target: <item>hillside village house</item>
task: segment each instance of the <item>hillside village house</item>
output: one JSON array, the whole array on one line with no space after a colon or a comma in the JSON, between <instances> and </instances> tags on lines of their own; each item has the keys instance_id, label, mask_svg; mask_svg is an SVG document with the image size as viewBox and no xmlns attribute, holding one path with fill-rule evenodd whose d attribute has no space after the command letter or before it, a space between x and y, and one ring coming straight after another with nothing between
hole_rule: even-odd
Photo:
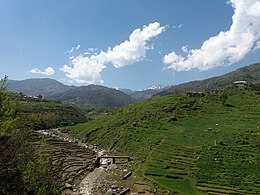
<instances>
[{"instance_id":1,"label":"hillside village house","mask_svg":"<svg viewBox=\"0 0 260 195\"><path fill-rule=\"evenodd\" d=\"M240 87L242 87L246 85L247 83L247 81L237 81L233 82L234 85Z\"/></svg>"}]
</instances>

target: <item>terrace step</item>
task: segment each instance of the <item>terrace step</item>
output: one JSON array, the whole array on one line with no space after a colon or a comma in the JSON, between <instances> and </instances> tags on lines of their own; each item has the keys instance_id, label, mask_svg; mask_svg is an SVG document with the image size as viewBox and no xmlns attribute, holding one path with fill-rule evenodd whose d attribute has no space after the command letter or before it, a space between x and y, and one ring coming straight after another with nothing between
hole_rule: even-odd
<instances>
[{"instance_id":1,"label":"terrace step","mask_svg":"<svg viewBox=\"0 0 260 195\"><path fill-rule=\"evenodd\" d=\"M256 193L244 190L237 189L225 186L218 185L214 184L208 184L205 183L201 184L197 184L196 188L199 190L207 192L209 194L219 193L220 194L242 194L240 195L246 194L244 195L249 194L254 194Z\"/></svg>"}]
</instances>

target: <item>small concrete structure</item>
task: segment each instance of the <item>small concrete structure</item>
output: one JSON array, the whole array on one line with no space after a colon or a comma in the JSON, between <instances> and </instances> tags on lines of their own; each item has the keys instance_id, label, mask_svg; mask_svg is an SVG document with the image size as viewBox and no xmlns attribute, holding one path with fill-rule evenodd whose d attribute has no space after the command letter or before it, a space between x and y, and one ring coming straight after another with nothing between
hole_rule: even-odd
<instances>
[{"instance_id":1,"label":"small concrete structure","mask_svg":"<svg viewBox=\"0 0 260 195\"><path fill-rule=\"evenodd\" d=\"M123 176L123 180L125 180L132 175L132 172L128 172L127 174Z\"/></svg>"},{"instance_id":2,"label":"small concrete structure","mask_svg":"<svg viewBox=\"0 0 260 195\"><path fill-rule=\"evenodd\" d=\"M125 189L118 194L119 195L124 195L129 192L130 192L130 188L127 188Z\"/></svg>"},{"instance_id":3,"label":"small concrete structure","mask_svg":"<svg viewBox=\"0 0 260 195\"><path fill-rule=\"evenodd\" d=\"M100 167L100 163L101 159L112 159L112 163L115 164L116 164L116 159L127 159L128 163L129 162L131 158L129 157L131 156L101 156L97 157L96 163L96 167Z\"/></svg>"},{"instance_id":4,"label":"small concrete structure","mask_svg":"<svg viewBox=\"0 0 260 195\"><path fill-rule=\"evenodd\" d=\"M189 92L185 94L187 95L185 96L192 97L204 97L205 95L205 93L201 92Z\"/></svg>"},{"instance_id":5,"label":"small concrete structure","mask_svg":"<svg viewBox=\"0 0 260 195\"><path fill-rule=\"evenodd\" d=\"M234 84L233 85L240 87L244 87L247 83L247 81L236 81L232 83Z\"/></svg>"}]
</instances>

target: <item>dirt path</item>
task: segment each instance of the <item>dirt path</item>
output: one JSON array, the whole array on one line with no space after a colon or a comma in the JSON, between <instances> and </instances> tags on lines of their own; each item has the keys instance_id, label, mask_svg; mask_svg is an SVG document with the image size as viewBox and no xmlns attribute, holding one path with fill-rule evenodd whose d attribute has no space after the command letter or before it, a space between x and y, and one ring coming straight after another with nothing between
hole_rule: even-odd
<instances>
[{"instance_id":1,"label":"dirt path","mask_svg":"<svg viewBox=\"0 0 260 195\"><path fill-rule=\"evenodd\" d=\"M78 193L84 195L89 195L96 194L98 189L97 190L97 185L101 183L104 179L105 170L102 168L97 168L92 172L91 172L80 182L78 190Z\"/></svg>"}]
</instances>

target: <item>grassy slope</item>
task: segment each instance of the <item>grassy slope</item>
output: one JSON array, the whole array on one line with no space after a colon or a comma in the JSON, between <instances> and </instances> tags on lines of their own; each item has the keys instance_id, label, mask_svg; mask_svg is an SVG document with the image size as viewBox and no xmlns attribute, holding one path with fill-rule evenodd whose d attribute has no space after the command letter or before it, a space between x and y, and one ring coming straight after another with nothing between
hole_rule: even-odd
<instances>
[{"instance_id":1,"label":"grassy slope","mask_svg":"<svg viewBox=\"0 0 260 195\"><path fill-rule=\"evenodd\" d=\"M78 125L67 129L71 133L87 141L100 144L101 148L108 148L117 153L129 155L135 157L135 166L136 174L153 182L167 189L172 192L183 194L200 194L204 192L216 192L221 194L236 193L246 194L255 193L260 193L260 183L258 182L260 177L259 162L260 158L259 149L260 131L258 127L260 124L260 96L249 90L235 88L228 90L228 98L225 107L219 99L219 94L210 94L203 98L195 98L176 95L161 97L157 97L150 100L121 108L114 111L110 115L102 117L88 123Z\"/></svg>"},{"instance_id":2,"label":"grassy slope","mask_svg":"<svg viewBox=\"0 0 260 195\"><path fill-rule=\"evenodd\" d=\"M238 69L232 72L219 76L203 80L197 81L193 81L174 86L170 88L156 94L156 96L161 95L179 94L188 92L201 91L201 92L210 91L222 88L226 86L235 81L239 81L243 80L254 83L260 83L260 63L256 63L249 66L246 66Z\"/></svg>"},{"instance_id":3,"label":"grassy slope","mask_svg":"<svg viewBox=\"0 0 260 195\"><path fill-rule=\"evenodd\" d=\"M40 99L41 98L36 99L34 98L24 97L20 98L17 94L12 94L12 99L17 100L18 106L19 126L24 128L33 129L43 129L54 128L62 126L73 125L87 121L87 118L82 110L79 109L67 104L52 100Z\"/></svg>"}]
</instances>

